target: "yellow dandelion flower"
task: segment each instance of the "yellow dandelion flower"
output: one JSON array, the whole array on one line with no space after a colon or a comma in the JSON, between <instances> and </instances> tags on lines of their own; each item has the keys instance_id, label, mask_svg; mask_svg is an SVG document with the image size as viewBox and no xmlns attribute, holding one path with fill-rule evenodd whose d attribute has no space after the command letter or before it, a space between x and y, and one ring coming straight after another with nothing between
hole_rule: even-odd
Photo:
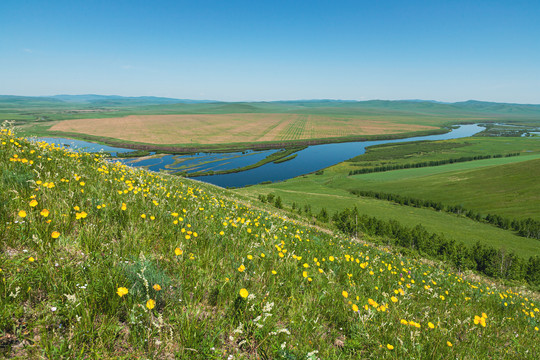
<instances>
[{"instance_id":1,"label":"yellow dandelion flower","mask_svg":"<svg viewBox=\"0 0 540 360\"><path fill-rule=\"evenodd\" d=\"M29 257L28 260L29 262L33 262L36 260L32 257Z\"/></svg>"},{"instance_id":2,"label":"yellow dandelion flower","mask_svg":"<svg viewBox=\"0 0 540 360\"><path fill-rule=\"evenodd\" d=\"M354 312L358 312L359 310L358 306L355 304L352 305L352 309Z\"/></svg>"},{"instance_id":3,"label":"yellow dandelion flower","mask_svg":"<svg viewBox=\"0 0 540 360\"><path fill-rule=\"evenodd\" d=\"M153 299L149 299L146 303L146 307L150 310L152 310L155 306L155 301Z\"/></svg>"},{"instance_id":4,"label":"yellow dandelion flower","mask_svg":"<svg viewBox=\"0 0 540 360\"><path fill-rule=\"evenodd\" d=\"M386 346L388 349L389 350L393 350L394 348L394 346L390 344L386 344L388 345Z\"/></svg>"},{"instance_id":5,"label":"yellow dandelion flower","mask_svg":"<svg viewBox=\"0 0 540 360\"><path fill-rule=\"evenodd\" d=\"M181 248L176 248L175 251L175 255L178 256L182 255L183 254L183 250L179 249Z\"/></svg>"},{"instance_id":6,"label":"yellow dandelion flower","mask_svg":"<svg viewBox=\"0 0 540 360\"><path fill-rule=\"evenodd\" d=\"M454 345L449 341L447 341L447 346L451 347Z\"/></svg>"},{"instance_id":7,"label":"yellow dandelion flower","mask_svg":"<svg viewBox=\"0 0 540 360\"><path fill-rule=\"evenodd\" d=\"M348 292L346 291L342 291L342 296L346 298L348 297Z\"/></svg>"},{"instance_id":8,"label":"yellow dandelion flower","mask_svg":"<svg viewBox=\"0 0 540 360\"><path fill-rule=\"evenodd\" d=\"M308 275L306 271L302 271L304 272L302 274L304 278L307 278Z\"/></svg>"},{"instance_id":9,"label":"yellow dandelion flower","mask_svg":"<svg viewBox=\"0 0 540 360\"><path fill-rule=\"evenodd\" d=\"M428 327L432 329L435 328L434 324L430 322L428 322Z\"/></svg>"},{"instance_id":10,"label":"yellow dandelion flower","mask_svg":"<svg viewBox=\"0 0 540 360\"><path fill-rule=\"evenodd\" d=\"M34 199L35 200L31 200L29 204L30 207L34 207L38 205L38 202Z\"/></svg>"},{"instance_id":11,"label":"yellow dandelion flower","mask_svg":"<svg viewBox=\"0 0 540 360\"><path fill-rule=\"evenodd\" d=\"M392 296L391 299L391 301L395 303L399 301L398 300L396 297Z\"/></svg>"},{"instance_id":12,"label":"yellow dandelion flower","mask_svg":"<svg viewBox=\"0 0 540 360\"><path fill-rule=\"evenodd\" d=\"M247 255L247 259L250 260L254 259L253 258L253 256L251 255Z\"/></svg>"},{"instance_id":13,"label":"yellow dandelion flower","mask_svg":"<svg viewBox=\"0 0 540 360\"><path fill-rule=\"evenodd\" d=\"M48 209L44 209L40 212L40 216L41 215L44 217L48 217L49 214L49 210Z\"/></svg>"},{"instance_id":14,"label":"yellow dandelion flower","mask_svg":"<svg viewBox=\"0 0 540 360\"><path fill-rule=\"evenodd\" d=\"M244 265L242 264L238 269L239 272L242 272L246 269Z\"/></svg>"},{"instance_id":15,"label":"yellow dandelion flower","mask_svg":"<svg viewBox=\"0 0 540 360\"><path fill-rule=\"evenodd\" d=\"M61 234L57 231L53 231L51 234L51 237L55 239L59 237L60 235Z\"/></svg>"},{"instance_id":16,"label":"yellow dandelion flower","mask_svg":"<svg viewBox=\"0 0 540 360\"><path fill-rule=\"evenodd\" d=\"M276 275L278 273L274 270L272 270L272 274Z\"/></svg>"},{"instance_id":17,"label":"yellow dandelion flower","mask_svg":"<svg viewBox=\"0 0 540 360\"><path fill-rule=\"evenodd\" d=\"M329 259L329 261L333 262L335 260L333 256L330 256Z\"/></svg>"},{"instance_id":18,"label":"yellow dandelion flower","mask_svg":"<svg viewBox=\"0 0 540 360\"><path fill-rule=\"evenodd\" d=\"M124 203L122 203L121 208L122 211L125 211L127 209L127 205Z\"/></svg>"},{"instance_id":19,"label":"yellow dandelion flower","mask_svg":"<svg viewBox=\"0 0 540 360\"><path fill-rule=\"evenodd\" d=\"M27 214L24 210L20 210L18 214L19 217L23 218L27 216Z\"/></svg>"},{"instance_id":20,"label":"yellow dandelion flower","mask_svg":"<svg viewBox=\"0 0 540 360\"><path fill-rule=\"evenodd\" d=\"M239 291L239 295L243 298L247 298L249 294L249 292L244 288L243 288Z\"/></svg>"},{"instance_id":21,"label":"yellow dandelion flower","mask_svg":"<svg viewBox=\"0 0 540 360\"><path fill-rule=\"evenodd\" d=\"M159 284L155 284L154 283L153 288L155 291L159 291L162 290L161 286Z\"/></svg>"},{"instance_id":22,"label":"yellow dandelion flower","mask_svg":"<svg viewBox=\"0 0 540 360\"><path fill-rule=\"evenodd\" d=\"M128 289L125 287L119 287L117 290L117 294L121 297L122 297L127 294L128 294Z\"/></svg>"}]
</instances>

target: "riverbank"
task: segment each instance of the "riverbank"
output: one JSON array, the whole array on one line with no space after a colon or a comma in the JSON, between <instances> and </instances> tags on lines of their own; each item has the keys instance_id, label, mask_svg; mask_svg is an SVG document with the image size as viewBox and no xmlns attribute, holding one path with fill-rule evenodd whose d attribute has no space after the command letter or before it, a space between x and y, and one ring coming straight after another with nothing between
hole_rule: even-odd
<instances>
[{"instance_id":1,"label":"riverbank","mask_svg":"<svg viewBox=\"0 0 540 360\"><path fill-rule=\"evenodd\" d=\"M222 153L227 152L239 152L249 150L253 150L258 151L263 150L296 148L316 145L351 142L389 140L402 139L411 137L435 135L447 133L451 130L450 127L443 127L438 129L417 131L394 134L367 135L335 137L327 137L302 140L269 141L253 142L241 142L222 144L174 144L162 145L121 140L109 137L105 137L71 132L53 131L47 131L38 135L42 137L57 137L76 140L88 141L110 146L133 150L165 153L177 155L184 155L202 152ZM25 136L29 136L23 132Z\"/></svg>"}]
</instances>

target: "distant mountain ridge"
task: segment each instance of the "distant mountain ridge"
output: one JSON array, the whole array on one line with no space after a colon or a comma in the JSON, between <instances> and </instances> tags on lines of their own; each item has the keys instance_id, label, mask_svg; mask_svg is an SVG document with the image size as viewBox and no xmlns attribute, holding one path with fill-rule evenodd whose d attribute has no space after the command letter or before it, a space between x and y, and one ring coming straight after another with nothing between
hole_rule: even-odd
<instances>
[{"instance_id":1,"label":"distant mountain ridge","mask_svg":"<svg viewBox=\"0 0 540 360\"><path fill-rule=\"evenodd\" d=\"M54 95L49 98L58 99L66 102L75 103L85 103L108 102L146 102L154 104L163 104L186 103L199 103L216 102L212 100L202 100L180 99L164 97L147 96L133 97L127 97L116 95L107 95L87 94L82 95Z\"/></svg>"},{"instance_id":2,"label":"distant mountain ridge","mask_svg":"<svg viewBox=\"0 0 540 360\"><path fill-rule=\"evenodd\" d=\"M382 111L387 113L400 114L406 113L411 114L435 115L442 114L457 116L461 114L484 114L532 116L540 118L540 104L522 104L489 102L473 100L452 103L429 100L414 99L406 100L368 100L364 101L350 100L320 99L288 100L275 101L229 102L210 100L198 100L148 96L134 97L127 97L116 95L102 95L94 94L72 95L63 94L51 96L28 96L0 95L0 109L50 108L80 109L118 109L131 107L160 112L160 106L168 106L168 113L232 113L236 112L247 113L276 112L303 113L354 112L363 112L376 113Z\"/></svg>"}]
</instances>

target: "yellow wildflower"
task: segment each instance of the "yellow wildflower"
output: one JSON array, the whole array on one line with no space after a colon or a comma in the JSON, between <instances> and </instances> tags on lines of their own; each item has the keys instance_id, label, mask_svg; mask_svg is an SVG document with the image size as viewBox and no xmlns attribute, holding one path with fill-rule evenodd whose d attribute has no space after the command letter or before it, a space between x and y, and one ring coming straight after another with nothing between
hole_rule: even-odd
<instances>
[{"instance_id":1,"label":"yellow wildflower","mask_svg":"<svg viewBox=\"0 0 540 360\"><path fill-rule=\"evenodd\" d=\"M117 290L117 294L121 297L122 297L127 294L128 294L128 289L125 287L119 287Z\"/></svg>"}]
</instances>

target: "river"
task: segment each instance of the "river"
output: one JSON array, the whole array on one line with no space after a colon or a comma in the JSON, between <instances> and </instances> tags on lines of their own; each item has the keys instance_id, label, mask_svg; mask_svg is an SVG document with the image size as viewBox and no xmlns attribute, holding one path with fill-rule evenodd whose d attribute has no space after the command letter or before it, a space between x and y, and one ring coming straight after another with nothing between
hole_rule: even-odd
<instances>
[{"instance_id":1,"label":"river","mask_svg":"<svg viewBox=\"0 0 540 360\"><path fill-rule=\"evenodd\" d=\"M485 129L476 123L471 125L462 125L444 134L415 137L401 139L324 144L310 146L297 152L297 156L291 160L276 164L271 162L253 169L229 174L201 176L194 179L224 187L241 187L256 184L267 181L281 181L317 171L365 153L366 147L383 144L429 140L442 140L469 137ZM279 150L267 150L265 151L254 151L226 153L200 153L192 155L167 155L152 159L123 159L122 162L132 166L144 166L153 171L165 170L174 171L184 171L189 168L189 172L233 169L252 164ZM112 153L127 152L132 150L107 146L83 141L59 138L39 138L38 140L63 144L75 149L83 149L87 151L107 151Z\"/></svg>"}]
</instances>

